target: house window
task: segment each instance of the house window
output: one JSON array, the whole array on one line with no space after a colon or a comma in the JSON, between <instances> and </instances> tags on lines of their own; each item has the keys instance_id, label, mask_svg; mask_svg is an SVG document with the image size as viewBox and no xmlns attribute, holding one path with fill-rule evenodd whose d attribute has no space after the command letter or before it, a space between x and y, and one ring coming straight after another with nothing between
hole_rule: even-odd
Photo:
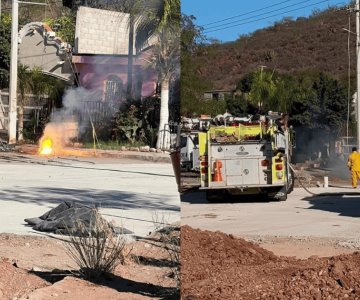
<instances>
[{"instance_id":1,"label":"house window","mask_svg":"<svg viewBox=\"0 0 360 300\"><path fill-rule=\"evenodd\" d=\"M114 75L109 75L105 83L104 100L104 101L109 102L116 102L121 100L122 99L123 89L123 84L121 80L118 76Z\"/></svg>"},{"instance_id":2,"label":"house window","mask_svg":"<svg viewBox=\"0 0 360 300\"><path fill-rule=\"evenodd\" d=\"M219 100L220 98L220 97L219 93L213 93L212 99L213 98L215 100Z\"/></svg>"}]
</instances>

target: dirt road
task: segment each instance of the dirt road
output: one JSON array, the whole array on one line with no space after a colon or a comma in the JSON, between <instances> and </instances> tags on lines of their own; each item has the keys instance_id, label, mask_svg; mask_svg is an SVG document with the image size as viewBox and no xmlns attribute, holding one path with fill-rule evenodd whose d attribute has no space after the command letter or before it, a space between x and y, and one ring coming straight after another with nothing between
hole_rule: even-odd
<instances>
[{"instance_id":1,"label":"dirt road","mask_svg":"<svg viewBox=\"0 0 360 300\"><path fill-rule=\"evenodd\" d=\"M44 157L7 153L0 156L0 232L23 234L29 234L33 229L24 226L24 218L38 217L65 200L90 205L98 206L102 215L110 221L114 221L117 225L122 226L140 236L145 236L154 229L154 217L169 224L180 220L180 201L171 164L159 162L155 163L121 158L61 157Z\"/></svg>"},{"instance_id":2,"label":"dirt road","mask_svg":"<svg viewBox=\"0 0 360 300\"><path fill-rule=\"evenodd\" d=\"M183 225L188 225L194 228L204 229L214 231L219 231L248 239L256 242L280 255L294 255L294 249L298 249L297 256L302 257L314 255L332 255L360 249L360 193L350 188L314 188L310 190L318 195L313 196L301 188L297 188L289 196L286 202L261 202L256 197L249 199L245 202L217 203L208 203L203 192L196 192L182 195L181 216ZM300 245L303 245L303 252Z\"/></svg>"},{"instance_id":3,"label":"dirt road","mask_svg":"<svg viewBox=\"0 0 360 300\"><path fill-rule=\"evenodd\" d=\"M154 235L148 236L155 228L155 221L172 223L180 220L180 202L172 169L170 163L143 161L121 158L77 157L43 157L13 153L0 153L0 299L32 299L36 300L54 298L61 300L72 299L117 299L121 300L160 299L179 299L173 268L178 265L164 248L164 241ZM95 284L75 276L77 267L67 254L60 237L36 232L24 224L24 218L38 217L65 200L82 204L98 206L101 214L108 220L133 232L137 239L127 246L132 250L124 265L118 266L110 277Z\"/></svg>"}]
</instances>

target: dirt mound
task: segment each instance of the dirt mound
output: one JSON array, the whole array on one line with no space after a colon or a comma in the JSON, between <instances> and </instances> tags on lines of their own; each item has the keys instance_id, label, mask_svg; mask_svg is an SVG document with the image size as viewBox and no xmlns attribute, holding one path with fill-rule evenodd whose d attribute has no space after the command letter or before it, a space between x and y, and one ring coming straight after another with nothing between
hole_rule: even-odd
<instances>
[{"instance_id":1,"label":"dirt mound","mask_svg":"<svg viewBox=\"0 0 360 300\"><path fill-rule=\"evenodd\" d=\"M360 299L360 253L356 252L350 255L344 255L328 258L312 257L306 260L301 260L289 257L278 257L256 245L238 238L218 232L201 231L184 225L181 232L181 249L182 275L181 294L183 300L222 299L340 299Z\"/></svg>"},{"instance_id":2,"label":"dirt mound","mask_svg":"<svg viewBox=\"0 0 360 300\"><path fill-rule=\"evenodd\" d=\"M181 238L183 243L194 246L194 249L187 249L190 251L195 251L196 257L206 257L209 255L212 260L221 262L222 266L229 264L233 264L254 265L261 264L270 260L277 260L277 257L273 253L262 248L255 244L250 243L236 237L219 232L202 231L198 229L194 229L188 226L183 226L181 229Z\"/></svg>"},{"instance_id":3,"label":"dirt mound","mask_svg":"<svg viewBox=\"0 0 360 300\"><path fill-rule=\"evenodd\" d=\"M33 290L50 285L49 283L42 279L34 275L30 274L25 270L15 267L11 262L6 259L1 258L0 261L0 299L15 299L19 298L24 295Z\"/></svg>"}]
</instances>

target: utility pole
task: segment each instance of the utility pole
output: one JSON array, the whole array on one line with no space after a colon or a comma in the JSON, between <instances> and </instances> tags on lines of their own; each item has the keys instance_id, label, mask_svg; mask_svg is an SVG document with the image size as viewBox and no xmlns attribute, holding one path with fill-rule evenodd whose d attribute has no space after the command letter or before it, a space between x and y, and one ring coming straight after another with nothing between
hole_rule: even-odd
<instances>
[{"instance_id":1,"label":"utility pole","mask_svg":"<svg viewBox=\"0 0 360 300\"><path fill-rule=\"evenodd\" d=\"M47 3L41 3L12 0L12 13L11 40L11 45L10 68L9 98L8 131L9 144L15 144L17 140L16 136L17 134L17 79L18 57L18 41L19 43L18 34L18 13L19 3L29 4L34 5L47 5Z\"/></svg>"},{"instance_id":2,"label":"utility pole","mask_svg":"<svg viewBox=\"0 0 360 300\"><path fill-rule=\"evenodd\" d=\"M17 139L16 140L17 116L17 67L18 61L17 63L18 57L18 0L12 0L12 15L11 38L11 45L10 68L10 75L9 98L9 108L8 121L9 119L8 128L8 132L9 144L15 144Z\"/></svg>"},{"instance_id":3,"label":"utility pole","mask_svg":"<svg viewBox=\"0 0 360 300\"><path fill-rule=\"evenodd\" d=\"M360 31L360 21L359 16L360 18L359 8L360 8L359 4L359 0L356 0L356 4L355 8L356 14L356 55L357 67L356 71L357 85L357 133L357 147L360 151L360 99L360 56L359 49L360 37L359 39Z\"/></svg>"}]
</instances>

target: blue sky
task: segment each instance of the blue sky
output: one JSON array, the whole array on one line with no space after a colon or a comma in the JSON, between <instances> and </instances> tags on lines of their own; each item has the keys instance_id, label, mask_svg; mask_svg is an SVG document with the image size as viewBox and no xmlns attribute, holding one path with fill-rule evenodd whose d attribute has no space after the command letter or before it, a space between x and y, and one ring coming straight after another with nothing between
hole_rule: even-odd
<instances>
[{"instance_id":1,"label":"blue sky","mask_svg":"<svg viewBox=\"0 0 360 300\"><path fill-rule=\"evenodd\" d=\"M255 30L270 26L275 22L287 17L292 17L295 19L298 17L308 17L315 9L323 10L331 6L343 6L351 2L347 0L248 0L181 0L181 7L182 13L189 15L194 15L196 18L196 24L204 27L204 32L208 38L215 38L223 42L232 41L236 40L240 35L254 32Z\"/></svg>"}]
</instances>

